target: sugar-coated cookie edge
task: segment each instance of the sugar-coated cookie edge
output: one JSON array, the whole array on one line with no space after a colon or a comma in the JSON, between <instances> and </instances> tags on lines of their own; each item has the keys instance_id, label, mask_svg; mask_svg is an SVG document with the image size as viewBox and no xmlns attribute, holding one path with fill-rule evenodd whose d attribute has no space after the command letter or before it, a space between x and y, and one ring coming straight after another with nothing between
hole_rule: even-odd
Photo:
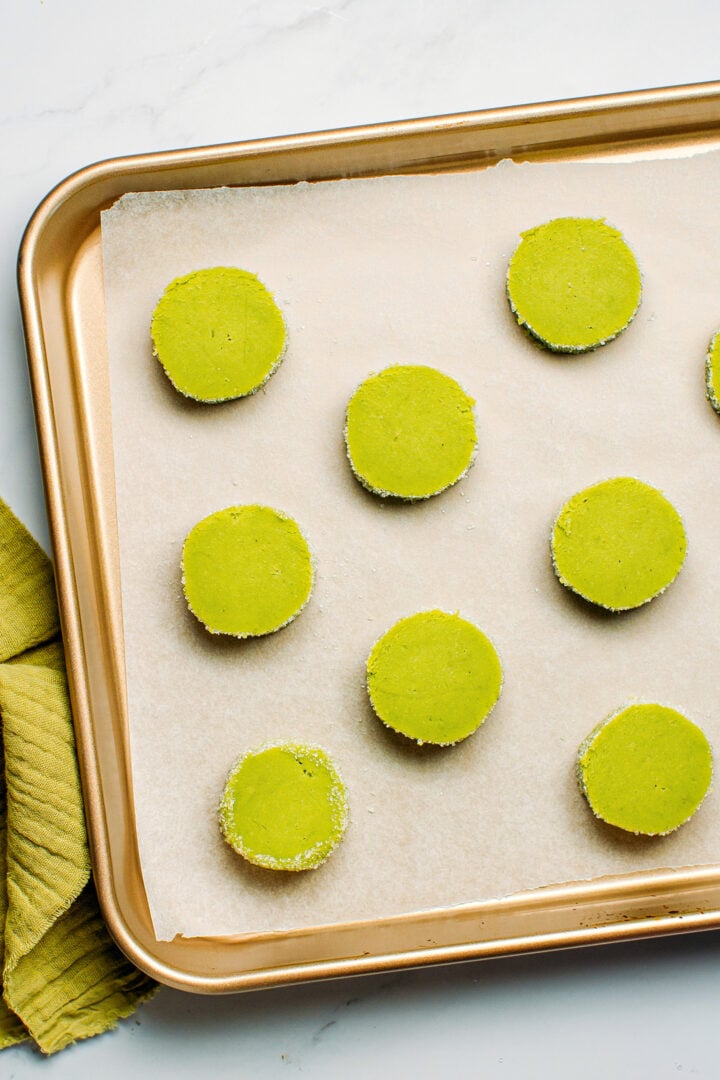
<instances>
[{"instance_id":1,"label":"sugar-coated cookie edge","mask_svg":"<svg viewBox=\"0 0 720 1080\"><path fill-rule=\"evenodd\" d=\"M401 617L391 624L376 640L369 651L365 666L365 688L373 713L383 726L395 734L420 746L425 745L439 747L455 746L476 734L488 719L499 702L504 687L505 677L505 671L502 659L495 643L484 630L471 620L466 619L457 612L447 612L437 608L415 612L411 615ZM496 656L500 670L500 682L495 700L474 729L466 735L453 740L444 741L416 738L395 727L380 715L373 700L369 679L369 665L378 646L386 635L400 623L422 614L438 614L454 616L466 622L480 632L490 644Z\"/></svg>"},{"instance_id":2,"label":"sugar-coated cookie edge","mask_svg":"<svg viewBox=\"0 0 720 1080\"><path fill-rule=\"evenodd\" d=\"M720 338L720 329L713 336L710 341L707 349L705 367L706 395L707 399L717 414L720 414L720 398L718 398L714 385L712 365L712 357L713 351Z\"/></svg>"},{"instance_id":3,"label":"sugar-coated cookie edge","mask_svg":"<svg viewBox=\"0 0 720 1080\"><path fill-rule=\"evenodd\" d=\"M594 817L605 824L631 835L653 837L670 835L693 818L713 789L714 777L714 756L712 746L704 731L680 710L670 705L666 705L656 701L630 701L606 717L590 731L581 744L577 752L575 766L576 778L586 802ZM664 831L652 833L629 829L608 821L598 813L590 800L582 767L582 760L595 739L606 726L617 717L629 709L641 705L648 705L672 710L701 731L707 742L710 752L710 778L703 797L689 815L672 828Z\"/></svg>"},{"instance_id":4,"label":"sugar-coated cookie edge","mask_svg":"<svg viewBox=\"0 0 720 1080\"><path fill-rule=\"evenodd\" d=\"M588 345L581 346L552 343L520 315L513 301L510 289L510 272L513 258L523 242L522 235L510 258L506 275L506 294L510 308L518 326L525 330L531 339L552 353L568 355L578 355L595 351L611 342L627 330L636 317L642 303L644 287L642 270L634 250L627 241L623 232L607 222L604 218L587 218L573 217L566 220L586 220L600 222L617 232L632 255L640 278L640 282L637 303L628 321L614 333ZM541 223L536 228L552 223L565 218L553 218Z\"/></svg>"},{"instance_id":5,"label":"sugar-coated cookie edge","mask_svg":"<svg viewBox=\"0 0 720 1080\"><path fill-rule=\"evenodd\" d=\"M465 478L475 463L479 449L479 441L477 427L476 401L455 377L429 364L411 364L398 362L387 366L377 371L372 371L354 387L346 406L343 433L346 457L354 476L364 489L377 497L409 503L423 502L447 491ZM421 495L404 495L372 486L368 480L357 470L351 455L348 438L349 407L356 393L368 379L378 376L395 367L414 367L427 368L453 380L471 403L475 439L473 449L467 465L461 474L447 484L431 492Z\"/></svg>"},{"instance_id":6,"label":"sugar-coated cookie edge","mask_svg":"<svg viewBox=\"0 0 720 1080\"><path fill-rule=\"evenodd\" d=\"M671 501L662 490L635 476L610 477L581 489L565 500L553 521L550 532L550 550L553 569L557 579L561 584L587 603L601 609L615 614L639 609L663 594L678 577L685 564L687 558L688 540L687 531L683 517ZM651 488L663 496L678 516L685 536L686 548L682 563L674 575L663 587L646 599L637 604L623 607L612 607L590 598L583 594L562 575L555 558L554 537L558 521L569 501L581 492L615 479L631 479Z\"/></svg>"},{"instance_id":7,"label":"sugar-coated cookie edge","mask_svg":"<svg viewBox=\"0 0 720 1080\"><path fill-rule=\"evenodd\" d=\"M323 864L342 842L349 822L349 801L347 795L347 787L340 772L331 756L323 747L292 742L278 742L264 744L251 748L237 758L227 774L217 812L218 819L223 839L233 850L251 864L265 869L295 872L316 869ZM320 859L315 856L324 846L324 842L319 842L313 847L289 860L283 860L271 855L249 855L240 842L233 842L228 835L230 828L228 816L231 812L231 802L229 791L231 781L244 762L251 757L272 749L279 749L301 754L319 759L318 755L322 755L322 764L331 775L333 783L331 798L336 801L340 812L337 837Z\"/></svg>"},{"instance_id":8,"label":"sugar-coated cookie edge","mask_svg":"<svg viewBox=\"0 0 720 1080\"><path fill-rule=\"evenodd\" d=\"M292 623L304 610L311 599L314 590L317 572L317 565L315 556L304 532L295 518L288 514L273 507L257 503L235 504L212 512L195 523L186 535L183 544L180 563L183 596L188 610L206 631L215 636L233 638L237 640L256 639L267 637L283 629ZM185 572L185 545L190 534L196 526L200 524L208 518L225 511L243 508L249 508L270 510L283 520L289 520L295 524L307 547L309 555L310 571L310 584L307 596L301 606L286 620L272 629L258 634L250 633L236 633L212 628L197 614L191 605L187 594Z\"/></svg>"},{"instance_id":9,"label":"sugar-coated cookie edge","mask_svg":"<svg viewBox=\"0 0 720 1080\"><path fill-rule=\"evenodd\" d=\"M151 318L151 337L153 358L157 360L168 380L176 391L188 400L201 404L216 405L251 397L260 391L283 363L287 352L289 331L287 321L284 313L277 302L274 295L258 275L251 271L242 271L253 276L265 289L275 305L283 324L284 332L282 348L276 360L261 382L246 392L217 398L208 398L198 397L181 388L171 376L157 350L155 341L152 335L152 325L155 312L167 289L178 280L188 277L203 270L222 269L243 270L239 267L205 267L179 275L167 284L153 310L153 314Z\"/></svg>"}]
</instances>

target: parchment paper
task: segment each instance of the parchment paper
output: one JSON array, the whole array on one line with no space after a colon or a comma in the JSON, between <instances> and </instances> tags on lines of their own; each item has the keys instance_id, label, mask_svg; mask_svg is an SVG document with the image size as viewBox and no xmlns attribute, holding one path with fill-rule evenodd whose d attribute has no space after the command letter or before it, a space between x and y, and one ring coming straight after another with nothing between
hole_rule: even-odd
<instances>
[{"instance_id":1,"label":"parchment paper","mask_svg":"<svg viewBox=\"0 0 720 1080\"><path fill-rule=\"evenodd\" d=\"M669 703L697 721L720 752L717 680L720 615L720 421L704 398L704 357L709 338L720 322L720 158L714 154L691 159L610 164L510 165L467 174L389 178L254 189L127 195L102 218L134 797L144 880L158 938L274 930L463 903L545 884L643 868L720 862L720 794L711 794L694 819L667 839L626 836L594 820L575 783L574 764L578 743L608 714L634 699ZM395 362L431 364L455 376L477 400L480 452L468 478L447 493L421 504L401 505L372 497L354 480L344 455L342 432L347 397L368 373ZM627 332L596 354L554 357L526 338L513 322L504 293L505 269L522 229L565 215L604 217L622 230L644 270L643 306ZM277 298L289 326L289 348L283 365L257 396L221 406L195 405L176 394L151 354L149 319L164 286L177 275L212 265L235 265L256 272ZM434 607L459 612L489 633L502 658L506 680L500 702L479 732L454 749L420 748L386 732L373 716L364 691L364 663L373 642L399 617ZM298 519L318 562L310 605L291 626L264 639L242 642L209 636L186 610L178 567L183 539L196 520L221 507L250 501L276 506ZM685 568L666 594L633 613L614 616L595 611L561 587L550 569L549 532L557 509L577 489L613 475L636 475L663 490L685 519L690 544ZM315 872L276 875L246 865L220 839L215 813L227 770L246 748L280 739L318 743L333 755L350 789L351 823L343 845Z\"/></svg>"}]
</instances>

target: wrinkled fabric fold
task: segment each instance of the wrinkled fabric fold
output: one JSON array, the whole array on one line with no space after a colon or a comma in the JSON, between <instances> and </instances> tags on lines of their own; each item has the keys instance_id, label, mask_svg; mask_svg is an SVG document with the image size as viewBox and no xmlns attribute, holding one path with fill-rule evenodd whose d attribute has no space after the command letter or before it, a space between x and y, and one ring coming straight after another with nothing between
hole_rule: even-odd
<instances>
[{"instance_id":1,"label":"wrinkled fabric fold","mask_svg":"<svg viewBox=\"0 0 720 1080\"><path fill-rule=\"evenodd\" d=\"M154 992L155 983L133 967L114 945L102 920L91 878L87 838L51 565L46 555L0 499L0 719L2 738L0 769L0 962L2 973L2 1001L0 1005L0 1049L32 1037L43 1052L52 1053L77 1040L108 1030Z\"/></svg>"}]
</instances>

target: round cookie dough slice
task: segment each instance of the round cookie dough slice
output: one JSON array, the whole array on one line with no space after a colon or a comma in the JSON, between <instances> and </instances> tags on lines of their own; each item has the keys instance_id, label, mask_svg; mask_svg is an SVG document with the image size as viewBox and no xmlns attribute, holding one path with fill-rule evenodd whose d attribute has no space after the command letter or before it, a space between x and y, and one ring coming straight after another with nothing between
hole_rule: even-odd
<instances>
[{"instance_id":1,"label":"round cookie dough slice","mask_svg":"<svg viewBox=\"0 0 720 1080\"><path fill-rule=\"evenodd\" d=\"M720 414L720 330L711 339L708 349L705 368L706 376L706 395L714 410Z\"/></svg>"},{"instance_id":2,"label":"round cookie dough slice","mask_svg":"<svg viewBox=\"0 0 720 1080\"><path fill-rule=\"evenodd\" d=\"M386 726L422 744L451 745L469 736L482 724L498 700L502 686L502 668L497 652L488 637L473 624L455 614L433 609L402 619L392 626L374 646L367 661L367 688L374 711Z\"/></svg>"},{"instance_id":3,"label":"round cookie dough slice","mask_svg":"<svg viewBox=\"0 0 720 1080\"><path fill-rule=\"evenodd\" d=\"M298 871L312 869L323 863L341 841L346 828L348 816L346 790L337 770L325 751L317 747L294 744L278 744L251 750L237 761L227 779L219 809L219 821L224 838L233 849L253 864L273 870Z\"/></svg>"},{"instance_id":4,"label":"round cookie dough slice","mask_svg":"<svg viewBox=\"0 0 720 1080\"><path fill-rule=\"evenodd\" d=\"M171 382L180 393L199 402L218 403L255 393L273 373L282 361L286 344L286 331L283 317L272 296L257 276L245 270L228 267L216 267L195 271L175 279L166 288L154 311L151 326L153 351Z\"/></svg>"},{"instance_id":5,"label":"round cookie dough slice","mask_svg":"<svg viewBox=\"0 0 720 1080\"><path fill-rule=\"evenodd\" d=\"M421 500L440 493L463 477L474 460L477 443L473 400L454 379L431 367L420 365L396 365L370 376L355 391L347 406L345 437L348 458L355 476L370 491L382 497L393 496L406 500Z\"/></svg>"},{"instance_id":6,"label":"round cookie dough slice","mask_svg":"<svg viewBox=\"0 0 720 1080\"><path fill-rule=\"evenodd\" d=\"M637 834L664 835L676 829L695 813L709 790L712 778L712 753L708 740L700 728L674 709L655 703L631 705L612 715L591 732L580 748L577 763L577 775L581 788L595 816L611 825Z\"/></svg>"},{"instance_id":7,"label":"round cookie dough slice","mask_svg":"<svg viewBox=\"0 0 720 1080\"><path fill-rule=\"evenodd\" d=\"M240 505L217 511L196 524L185 539L182 556L182 577L185 596L190 610L211 633L225 634L241 638L265 635L284 627L300 613L310 596L313 582L312 557L306 540L294 520L278 510L258 505Z\"/></svg>"},{"instance_id":8,"label":"round cookie dough slice","mask_svg":"<svg viewBox=\"0 0 720 1080\"><path fill-rule=\"evenodd\" d=\"M510 261L507 276L507 294L511 308L519 324L550 350L565 353L578 353L594 349L609 342L628 326L638 309L641 297L641 275L634 256L619 231L599 219L569 217L556 219L523 232L521 241Z\"/></svg>"},{"instance_id":9,"label":"round cookie dough slice","mask_svg":"<svg viewBox=\"0 0 720 1080\"><path fill-rule=\"evenodd\" d=\"M561 583L592 603L616 612L639 607L664 591L679 573L685 558L687 543L683 522L675 509L660 491L635 478L621 477L600 482L573 495L562 508L554 524L551 540L553 566Z\"/></svg>"}]
</instances>

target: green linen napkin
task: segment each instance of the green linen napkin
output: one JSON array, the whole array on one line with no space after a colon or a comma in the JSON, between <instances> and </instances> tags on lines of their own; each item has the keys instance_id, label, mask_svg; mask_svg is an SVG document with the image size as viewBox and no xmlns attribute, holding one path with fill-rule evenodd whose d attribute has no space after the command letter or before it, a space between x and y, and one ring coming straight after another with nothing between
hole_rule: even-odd
<instances>
[{"instance_id":1,"label":"green linen napkin","mask_svg":"<svg viewBox=\"0 0 720 1080\"><path fill-rule=\"evenodd\" d=\"M137 970L114 945L103 922L91 878L85 822L51 565L46 555L0 499L0 822L0 969L2 973L2 1000L0 1004L0 1049L32 1037L44 1053L52 1053L77 1040L111 1029L154 992L155 983Z\"/></svg>"}]
</instances>

